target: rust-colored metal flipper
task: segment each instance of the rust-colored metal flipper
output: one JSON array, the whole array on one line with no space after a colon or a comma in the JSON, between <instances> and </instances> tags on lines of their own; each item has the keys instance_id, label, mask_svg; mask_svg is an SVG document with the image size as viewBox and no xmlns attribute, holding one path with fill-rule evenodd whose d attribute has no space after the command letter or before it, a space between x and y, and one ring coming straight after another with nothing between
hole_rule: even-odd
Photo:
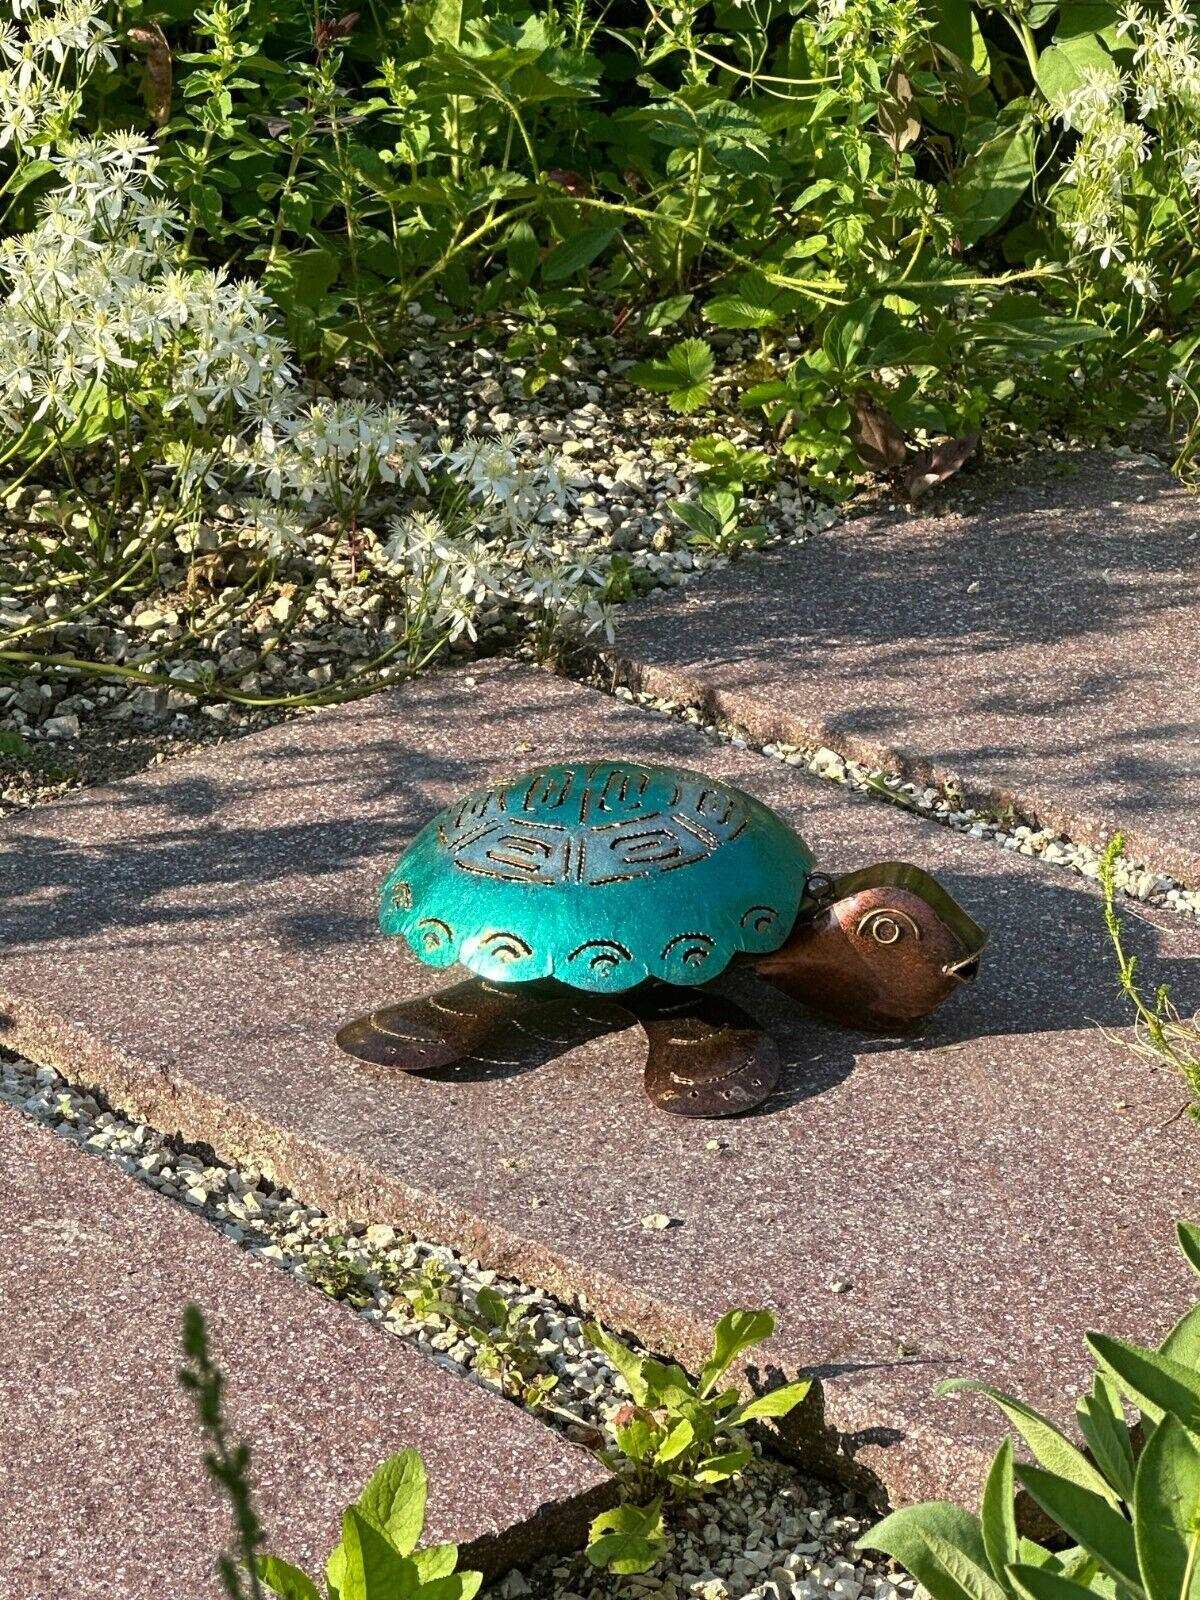
<instances>
[{"instance_id":1,"label":"rust-colored metal flipper","mask_svg":"<svg viewBox=\"0 0 1200 1600\"><path fill-rule=\"evenodd\" d=\"M546 1002L545 986L538 983L504 986L473 978L426 997L378 1009L343 1026L336 1035L336 1044L350 1055L373 1064L407 1072L425 1072L443 1068L473 1054L514 1019Z\"/></svg>"},{"instance_id":2,"label":"rust-colored metal flipper","mask_svg":"<svg viewBox=\"0 0 1200 1600\"><path fill-rule=\"evenodd\" d=\"M601 996L577 992L551 980L502 985L475 978L424 998L380 1009L344 1026L337 1035L338 1046L356 1058L393 1070L470 1080L490 1077L540 1064L596 1036L632 1025L637 1019L627 1010Z\"/></svg>"},{"instance_id":3,"label":"rust-colored metal flipper","mask_svg":"<svg viewBox=\"0 0 1200 1600\"><path fill-rule=\"evenodd\" d=\"M650 1047L645 1072L645 1090L658 1107L673 1114L701 1118L729 1117L747 1112L770 1096L777 1084L782 1064L777 1046L745 1010L723 996L699 990L676 990L654 1003L637 1007Z\"/></svg>"}]
</instances>

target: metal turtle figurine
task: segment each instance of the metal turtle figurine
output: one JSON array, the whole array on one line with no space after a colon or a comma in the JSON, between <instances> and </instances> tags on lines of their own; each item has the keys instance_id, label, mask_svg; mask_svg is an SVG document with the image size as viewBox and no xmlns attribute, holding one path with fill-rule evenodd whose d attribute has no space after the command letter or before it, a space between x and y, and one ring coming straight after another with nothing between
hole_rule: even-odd
<instances>
[{"instance_id":1,"label":"metal turtle figurine","mask_svg":"<svg viewBox=\"0 0 1200 1600\"><path fill-rule=\"evenodd\" d=\"M337 1041L349 1054L386 1067L433 1073L526 1062L593 1033L640 1022L649 1043L644 1082L651 1099L666 1111L704 1118L748 1111L773 1092L782 1066L777 1046L742 1006L706 986L733 962L752 964L758 975L824 1018L851 1027L892 1032L910 1028L976 972L986 935L931 876L911 864L881 863L834 881L816 872L806 843L761 802L726 784L693 772L616 760L543 767L497 788L474 791L433 818L413 841L383 885L379 921L384 934L403 936L421 960L439 968L461 963L477 976L424 999L380 1009L341 1028Z\"/></svg>"}]
</instances>

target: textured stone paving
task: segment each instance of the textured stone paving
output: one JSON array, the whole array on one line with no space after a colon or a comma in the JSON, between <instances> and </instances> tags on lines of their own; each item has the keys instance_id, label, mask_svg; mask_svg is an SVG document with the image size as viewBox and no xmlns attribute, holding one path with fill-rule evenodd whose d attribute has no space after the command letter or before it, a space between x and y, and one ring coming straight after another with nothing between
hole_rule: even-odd
<instances>
[{"instance_id":1,"label":"textured stone paving","mask_svg":"<svg viewBox=\"0 0 1200 1600\"><path fill-rule=\"evenodd\" d=\"M916 777L958 781L969 797L1003 808L1010 804L1093 844L1124 828L1131 852L1194 883L1200 879L1200 504L1161 469L1096 454L1050 456L990 472L963 488L978 508L916 517L896 511L833 527L801 547L740 562L651 603L625 609L614 652L651 692L705 701L716 711L747 726L760 739L831 745L843 753L900 767Z\"/></svg>"},{"instance_id":2,"label":"textured stone paving","mask_svg":"<svg viewBox=\"0 0 1200 1600\"><path fill-rule=\"evenodd\" d=\"M223 1592L211 1568L228 1534L226 1512L205 1482L191 1402L175 1384L183 1307L194 1299L206 1312L214 1354L227 1372L229 1420L251 1442L258 1507L273 1551L318 1572L340 1529L340 1514L381 1460L407 1445L423 1451L431 1479L429 1538L459 1540L489 1567L577 1536L608 1485L593 1461L539 1423L264 1263L256 1263L202 1221L0 1105L0 1512L0 1593L12 1600L217 1600Z\"/></svg>"},{"instance_id":3,"label":"textured stone paving","mask_svg":"<svg viewBox=\"0 0 1200 1600\"><path fill-rule=\"evenodd\" d=\"M406 1223L565 1293L583 1289L609 1318L693 1358L711 1321L730 1304L775 1306L781 1323L772 1356L785 1369L814 1365L845 1456L901 1499L935 1492L973 1498L999 1430L989 1410L968 1398L937 1400L930 1391L942 1376L970 1372L1014 1388L1066 1420L1085 1370L1080 1336L1094 1325L1150 1339L1190 1302L1191 1279L1173 1244L1173 1218L1200 1215L1195 1139L1177 1082L1106 1041L1094 1025L1124 1023L1095 895L1085 882L931 825L548 675L498 663L305 719L10 820L0 832L7 903L0 1004L10 1044L106 1091L142 1116L253 1162L340 1215ZM376 1003L434 989L443 979L372 929L381 877L413 831L456 792L547 759L620 755L698 766L745 786L803 825L820 865L835 870L896 856L926 863L994 934L980 982L944 1008L920 1042L865 1041L768 1009L790 1061L782 1091L759 1115L731 1124L694 1123L657 1113L644 1098L635 1036L602 1039L532 1071L464 1083L389 1076L341 1056L331 1041L337 1024ZM1200 971L1200 933L1131 919L1131 944L1183 999ZM655 1212L678 1220L662 1231L640 1226Z\"/></svg>"}]
</instances>

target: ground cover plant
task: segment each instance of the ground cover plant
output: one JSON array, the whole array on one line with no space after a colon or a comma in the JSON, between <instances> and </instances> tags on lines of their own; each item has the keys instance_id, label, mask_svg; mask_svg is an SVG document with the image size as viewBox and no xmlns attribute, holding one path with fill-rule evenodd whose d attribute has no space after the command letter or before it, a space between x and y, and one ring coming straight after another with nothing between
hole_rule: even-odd
<instances>
[{"instance_id":1,"label":"ground cover plant","mask_svg":"<svg viewBox=\"0 0 1200 1600\"><path fill-rule=\"evenodd\" d=\"M531 439L420 437L393 376L396 361L418 345L453 365L446 338L502 344L532 394L556 383L582 336L669 410L713 415L697 458L703 486L675 504L680 539L723 557L761 536L739 508L746 482L786 472L837 498L874 470L917 497L968 462L978 439L1158 416L1186 466L1197 450L1195 297L1200 289L1200 35L1192 0L938 0L756 0L527 3L432 0L339 12L307 0L218 0L201 11L171 0L17 0L0 39L0 465L5 469L0 674L42 715L39 674L127 683L169 709L214 696L257 704L356 693L468 643L498 609L545 654L607 627L605 605L637 588L621 552L574 549L559 536L571 489L560 465ZM282 665L288 647L317 633L328 647L299 689ZM728 456L732 415L757 429L763 445Z\"/></svg>"},{"instance_id":2,"label":"ground cover plant","mask_svg":"<svg viewBox=\"0 0 1200 1600\"><path fill-rule=\"evenodd\" d=\"M1187 1109L1192 1121L1200 1123L1200 1018L1183 1016L1167 985L1156 985L1152 995L1147 994L1139 977L1139 961L1126 950L1121 918L1116 905L1117 887L1116 876L1125 843L1120 833L1111 840L1101 860L1099 870L1106 924L1116 957L1119 984L1132 1009L1134 1020L1133 1039L1114 1034L1113 1038L1149 1062L1166 1066L1181 1077L1191 1097Z\"/></svg>"},{"instance_id":3,"label":"ground cover plant","mask_svg":"<svg viewBox=\"0 0 1200 1600\"><path fill-rule=\"evenodd\" d=\"M946 1503L932 1502L893 1512L862 1541L892 1556L909 1570L935 1600L1081 1600L1089 1594L1140 1600L1190 1600L1200 1586L1200 1303L1182 1317L1156 1350L1093 1332L1086 1341L1097 1367L1092 1387L1076 1404L1083 1449L1025 1403L984 1385L958 1379L942 1386L942 1393L977 1389L996 1403L1035 1457L1035 1463L1015 1462L1011 1439L1002 1444L990 1469L978 1516ZM1018 1534L1013 1492L1020 1485L1049 1520L1057 1537L1044 1544ZM1200 1274L1200 1229L1180 1223L1178 1240L1191 1266Z\"/></svg>"},{"instance_id":4,"label":"ground cover plant","mask_svg":"<svg viewBox=\"0 0 1200 1600\"><path fill-rule=\"evenodd\" d=\"M458 1570L458 1548L452 1544L420 1546L426 1514L427 1478L423 1461L416 1450L404 1450L380 1465L355 1502L344 1511L341 1540L330 1552L321 1584L281 1557L264 1553L264 1533L253 1508L249 1448L229 1438L223 1407L224 1377L211 1356L205 1322L197 1306L187 1307L183 1339L185 1358L178 1380L192 1396L205 1441L204 1469L231 1506L234 1545L217 1559L218 1576L230 1600L263 1600L268 1594L294 1600L473 1600L482 1582L481 1573Z\"/></svg>"}]
</instances>

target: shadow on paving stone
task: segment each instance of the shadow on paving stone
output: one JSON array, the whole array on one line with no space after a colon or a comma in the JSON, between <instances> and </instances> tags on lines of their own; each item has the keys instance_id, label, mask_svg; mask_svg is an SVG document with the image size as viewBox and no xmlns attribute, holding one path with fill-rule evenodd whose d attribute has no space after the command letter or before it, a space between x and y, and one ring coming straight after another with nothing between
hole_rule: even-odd
<instances>
[{"instance_id":1,"label":"shadow on paving stone","mask_svg":"<svg viewBox=\"0 0 1200 1600\"><path fill-rule=\"evenodd\" d=\"M969 480L950 510L915 516L897 510L837 525L798 548L747 559L623 612L613 655L630 681L653 693L696 702L748 728L756 739L829 744L852 757L896 766L918 778L957 782L974 802L1016 808L1095 844L1122 827L1135 853L1194 882L1200 879L1200 672L1200 503L1159 467L1087 454L1041 457Z\"/></svg>"},{"instance_id":2,"label":"shadow on paving stone","mask_svg":"<svg viewBox=\"0 0 1200 1600\"><path fill-rule=\"evenodd\" d=\"M1089 1326L1155 1341L1191 1302L1171 1230L1176 1215L1200 1217L1200 1170L1181 1085L1098 1032L1127 1024L1096 889L1043 864L965 837L546 674L496 662L292 723L10 819L0 828L5 927L0 959L0 1011L11 1047L105 1093L124 1110L262 1171L339 1218L400 1224L567 1298L585 1293L599 1315L698 1365L713 1321L731 1305L771 1305L780 1329L762 1358L784 1372L811 1367L823 1375L823 1423L804 1442L815 1464L855 1472L899 1501L937 1494L973 1503L1002 1429L982 1401L934 1397L937 1379L966 1372L1003 1386L1068 1424L1073 1396L1090 1372L1081 1339ZM381 880L414 832L457 794L546 761L617 757L698 768L752 791L805 833L821 869L835 873L887 858L920 862L992 933L978 983L956 995L917 1039L873 1040L810 1023L748 978L731 979L777 1035L789 1060L781 1091L760 1115L721 1125L665 1116L645 1101L641 1039L633 1030L594 1040L528 1072L440 1081L367 1069L335 1048L334 1030L366 1010L433 991L448 981L374 930ZM1200 929L1166 932L1166 919L1129 918L1130 941L1154 980L1172 982L1183 1004L1200 970Z\"/></svg>"}]
</instances>

